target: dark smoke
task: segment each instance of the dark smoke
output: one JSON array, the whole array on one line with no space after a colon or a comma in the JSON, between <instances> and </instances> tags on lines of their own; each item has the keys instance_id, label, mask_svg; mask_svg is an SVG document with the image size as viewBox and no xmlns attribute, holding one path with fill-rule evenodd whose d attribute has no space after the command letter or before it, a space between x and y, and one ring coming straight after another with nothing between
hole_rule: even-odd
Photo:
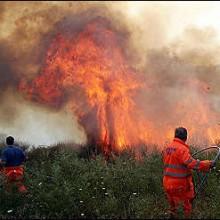
<instances>
[{"instance_id":1,"label":"dark smoke","mask_svg":"<svg viewBox=\"0 0 220 220\"><path fill-rule=\"evenodd\" d=\"M184 124L184 120L185 115L190 113L192 116L192 123L196 125L201 129L200 134L206 131L207 127L217 124L220 119L220 92L219 85L220 79L219 68L219 48L215 32L211 29L200 29L193 27L187 28L180 37L174 42L167 44L165 38L166 34L169 30L169 26L161 15L162 9L146 10L146 15L141 18L139 26L135 24L124 15L127 15L120 10L119 11L115 5L106 3L72 2L54 3L44 2L0 2L0 44L0 96L1 106L0 115L0 122L8 123L15 120L18 113L15 107L17 102L22 102L17 93L17 88L21 80L31 81L40 73L44 65L46 53L52 39L60 33L64 32L71 37L81 31L86 24L91 20L100 17L104 17L108 22L112 29L118 34L129 64L145 75L140 75L145 83L145 89L139 92L135 101L147 117L151 119L155 124L155 128L161 128L160 133L164 133L167 123L172 127ZM208 114L209 120L204 124L200 123L200 118L194 115L195 107L198 101L206 108L215 115L213 117ZM182 107L176 111L177 104L182 101ZM165 46L159 46L155 44L162 41ZM61 109L47 109L47 111L58 111ZM7 98L13 95L16 99ZM64 100L61 106L65 106L65 98ZM124 3L120 3L122 8Z\"/></svg>"}]
</instances>

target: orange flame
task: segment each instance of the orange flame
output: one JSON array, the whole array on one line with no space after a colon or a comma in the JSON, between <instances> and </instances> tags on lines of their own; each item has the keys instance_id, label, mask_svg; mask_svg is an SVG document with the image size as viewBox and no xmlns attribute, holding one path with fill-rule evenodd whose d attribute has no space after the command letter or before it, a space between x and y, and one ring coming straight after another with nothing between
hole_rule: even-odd
<instances>
[{"instance_id":1,"label":"orange flame","mask_svg":"<svg viewBox=\"0 0 220 220\"><path fill-rule=\"evenodd\" d=\"M188 109L184 115L183 105L189 106L191 99L181 100L176 106L176 112L181 111L181 120L176 116L176 123L165 123L161 125L160 139L157 134L158 127L155 123L155 119L149 119L137 105L135 98L136 94L142 89L147 93L147 82L143 82L142 77L143 75L133 70L126 59L123 51L121 47L121 39L108 25L105 21L97 19L86 25L84 29L74 37L69 34L58 34L49 47L46 56L45 66L41 73L32 82L23 81L20 85L20 90L24 92L29 99L54 107L59 108L66 102L70 108L78 117L78 121L84 128L88 137L88 141L94 141L98 143L102 143L104 148L112 147L116 150L121 150L127 146L134 146L151 143L160 144L166 140L172 138L174 126L178 123L187 126L192 134L196 132L196 124L193 125L191 118L198 117L196 120L206 122L209 111L208 106L200 101L194 105L192 114L188 114ZM216 129L211 128L207 128L205 132L209 139L216 135Z\"/></svg>"}]
</instances>

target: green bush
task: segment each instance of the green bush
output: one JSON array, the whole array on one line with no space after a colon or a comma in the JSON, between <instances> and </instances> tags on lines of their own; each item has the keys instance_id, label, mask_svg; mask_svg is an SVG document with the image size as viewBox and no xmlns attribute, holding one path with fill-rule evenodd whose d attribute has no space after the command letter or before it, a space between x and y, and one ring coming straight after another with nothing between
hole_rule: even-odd
<instances>
[{"instance_id":1,"label":"green bush","mask_svg":"<svg viewBox=\"0 0 220 220\"><path fill-rule=\"evenodd\" d=\"M136 218L166 218L165 212L168 206L162 187L162 159L160 153L156 152L152 152L143 156L141 160L135 159L135 155L130 152L125 152L119 156L115 156L114 160L107 163L101 155L96 155L96 159L90 159L82 156L82 153L60 146L44 148L33 148L28 151L28 161L26 162L25 183L28 189L28 194L24 195L15 192L7 193L1 184L0 193L1 202L0 209L0 218L79 218ZM220 187L220 174L217 170L210 175L208 184L205 192L195 201L193 218L220 218L220 212L219 207L220 199L220 194L218 190Z\"/></svg>"}]
</instances>

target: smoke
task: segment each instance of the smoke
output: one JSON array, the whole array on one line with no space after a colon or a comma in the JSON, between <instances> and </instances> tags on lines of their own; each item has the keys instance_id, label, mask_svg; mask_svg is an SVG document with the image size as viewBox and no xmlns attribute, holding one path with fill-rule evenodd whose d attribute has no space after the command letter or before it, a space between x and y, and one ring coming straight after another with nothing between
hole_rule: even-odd
<instances>
[{"instance_id":1,"label":"smoke","mask_svg":"<svg viewBox=\"0 0 220 220\"><path fill-rule=\"evenodd\" d=\"M170 4L147 2L116 2L32 2L0 2L0 9L0 93L1 108L0 113L1 133L12 133L26 140L32 140L36 143L50 144L57 141L70 140L77 142L85 142L85 136L76 119L71 120L71 126L69 113L64 113L65 107L61 109L54 109L25 100L17 90L21 79L32 80L39 74L44 65L47 50L52 40L60 32L64 31L71 36L81 31L85 24L97 17L101 16L107 19L115 32L119 33L122 46L129 64L139 72L144 73L143 81L145 89L140 91L135 101L143 113L148 118L154 123L159 136L181 125L189 127L193 134L193 138L201 137L213 127L217 130L220 119L220 88L218 84L220 79L219 70L219 45L219 31L213 17L207 17L217 13L215 6L207 5L180 5L176 3ZM206 17L206 21L201 20L201 17ZM41 127L41 133L36 132ZM215 136L220 137L218 132Z\"/></svg>"}]
</instances>

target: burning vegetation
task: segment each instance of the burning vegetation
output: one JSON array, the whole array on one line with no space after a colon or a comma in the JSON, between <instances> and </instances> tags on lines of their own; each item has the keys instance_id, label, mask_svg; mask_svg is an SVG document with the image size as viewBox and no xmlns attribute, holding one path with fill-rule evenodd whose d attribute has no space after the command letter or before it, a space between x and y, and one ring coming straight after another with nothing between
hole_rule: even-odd
<instances>
[{"instance_id":1,"label":"burning vegetation","mask_svg":"<svg viewBox=\"0 0 220 220\"><path fill-rule=\"evenodd\" d=\"M153 119L148 118L136 101L136 96L141 92L154 92L148 89L148 82L143 81L144 75L132 69L123 51L121 39L119 33L114 32L107 19L100 17L94 19L84 26L83 30L76 34L59 33L52 41L47 52L45 64L40 74L32 81L28 83L24 81L20 84L20 88L27 96L30 99L59 109L64 103L68 103L69 108L77 115L78 121L85 129L89 143L98 143L102 145L105 152L110 149L119 150L126 148L126 146L139 146L143 144L156 143L162 144L168 137L161 138L157 143L156 130ZM205 99L194 100L193 110L185 110L184 107L189 105L192 100L189 96L184 99L176 101L176 111L181 113L182 124L187 124L190 129L191 133L195 133L199 124L195 125L191 123L192 118L198 122L207 123L210 119L209 104L205 103ZM203 85L196 85L200 82L187 80L187 86L201 89L202 96L206 95L203 89ZM212 134L213 130L207 127L207 138L213 138ZM170 130L172 136L173 127L168 127Z\"/></svg>"},{"instance_id":2,"label":"burning vegetation","mask_svg":"<svg viewBox=\"0 0 220 220\"><path fill-rule=\"evenodd\" d=\"M150 136L151 122L145 119L134 99L136 94L144 85L139 74L133 70L129 64L121 47L122 40L119 35L112 30L109 23L106 19L99 17L86 24L83 30L75 35L69 36L65 33L59 33L51 43L47 52L45 66L39 76L29 83L25 81L21 83L20 88L27 96L30 99L57 108L61 107L66 101L69 107L77 116L79 122L85 130L90 143L98 143L102 145L104 151L109 150L105 148L112 148L116 150L122 149L129 145L132 146L137 146L150 140Z\"/></svg>"},{"instance_id":3,"label":"burning vegetation","mask_svg":"<svg viewBox=\"0 0 220 220\"><path fill-rule=\"evenodd\" d=\"M113 6L103 6L103 10L96 10L97 4L79 4L73 13L72 3L68 5L71 9L66 10L66 4L61 7L54 5L52 14L45 15L48 5L38 3L40 8L45 9L27 14L16 21L17 27L13 33L17 39L2 40L0 46L7 53L3 56L5 65L0 65L1 70L6 70L10 74L1 79L7 79L6 83L0 81L0 86L8 84L19 91L27 100L48 110L59 111L66 108L71 112L85 133L89 144L95 144L100 145L103 151L107 152L112 150L120 152L128 147L138 149L139 146L156 145L162 146L173 137L174 127L183 126L189 130L190 143L199 145L212 144L220 139L219 123L220 115L219 109L218 86L216 82L219 78L217 61L214 61L210 51L201 54L198 48L192 48L191 44L200 37L197 31L188 29L182 39L187 42L186 47L182 48L181 40L164 47L148 46L152 41L147 38L154 29L147 24L145 33L146 41L140 44L137 35L138 29L131 28L133 24L129 22L125 16L115 15ZM148 16L148 20L160 24L159 20ZM13 41L18 44L10 46ZM202 32L201 36L208 34ZM205 37L202 42L206 44ZM16 51L17 46L21 51ZM16 79L11 83L11 78ZM1 71L0 75L6 75Z\"/></svg>"}]
</instances>

